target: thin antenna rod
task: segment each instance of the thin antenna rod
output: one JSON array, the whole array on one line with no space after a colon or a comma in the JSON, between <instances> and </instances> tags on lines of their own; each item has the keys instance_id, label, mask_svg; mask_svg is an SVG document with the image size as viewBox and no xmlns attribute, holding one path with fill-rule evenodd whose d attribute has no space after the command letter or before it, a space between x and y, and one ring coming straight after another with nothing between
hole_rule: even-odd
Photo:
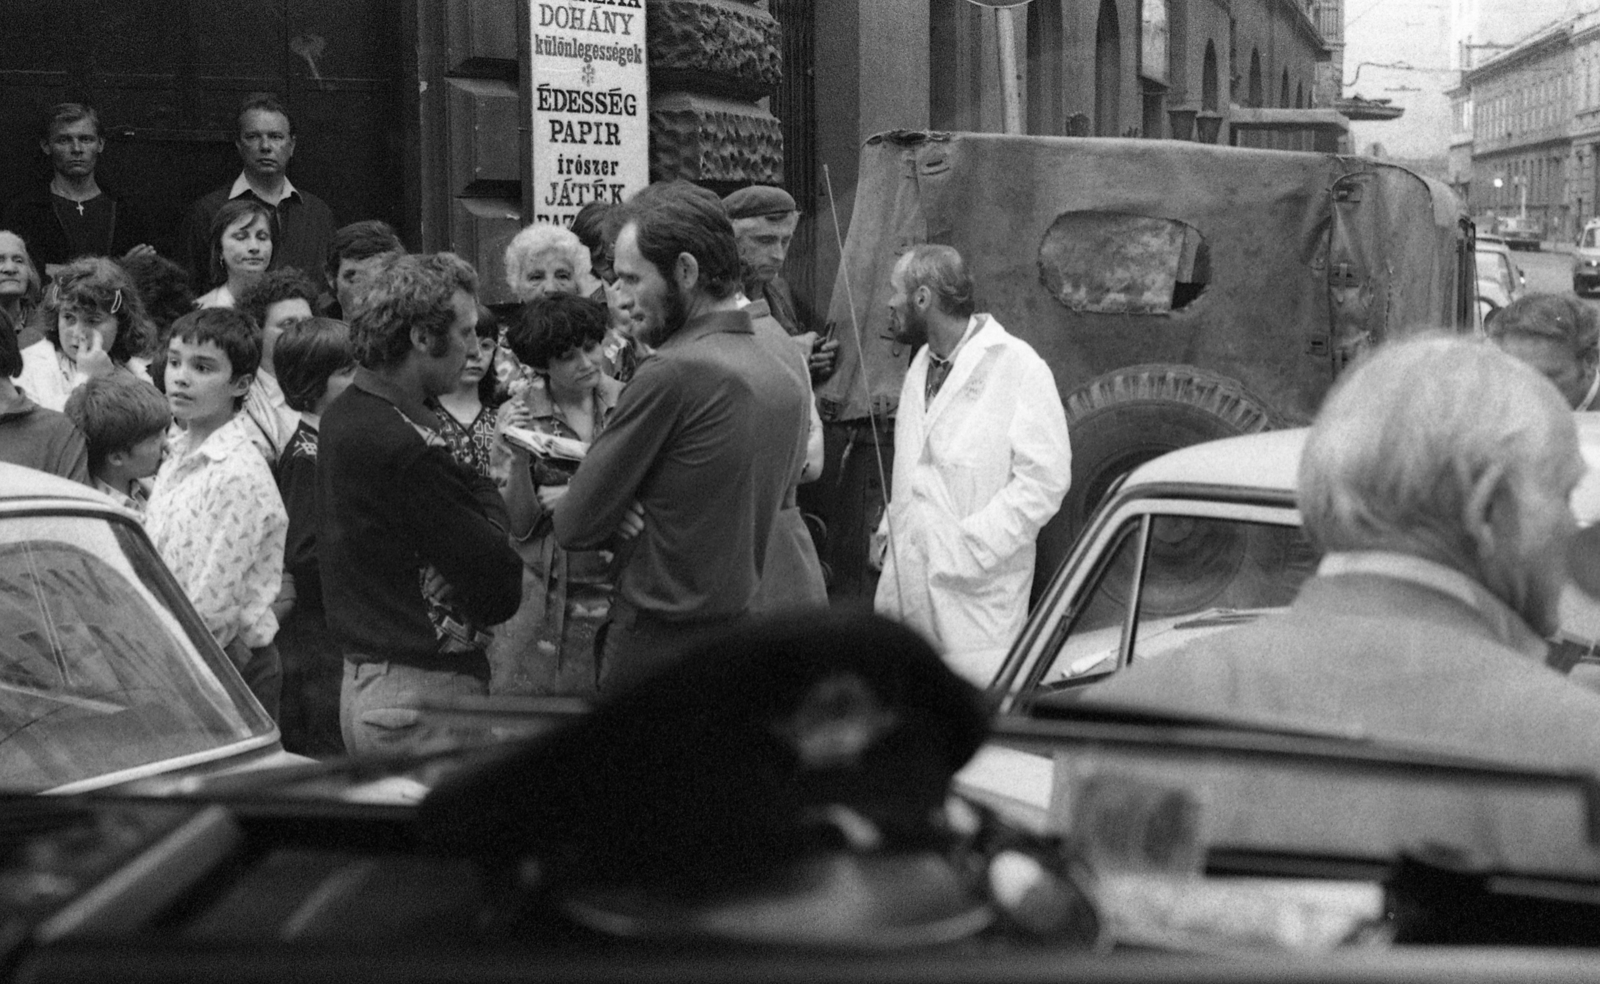
<instances>
[{"instance_id":1,"label":"thin antenna rod","mask_svg":"<svg viewBox=\"0 0 1600 984\"><path fill-rule=\"evenodd\" d=\"M861 327L857 317L848 265L845 261L845 249L832 185L830 167L824 162L823 171L840 261L839 271L844 283L863 389L865 393L868 416L873 435L873 445L883 501L883 517L888 536L888 550L895 555L895 585L897 605L900 611L904 612L904 601L901 581L902 569L896 550L896 540L889 510L889 487L880 444L878 423L874 408L874 401L868 378Z\"/></svg>"}]
</instances>

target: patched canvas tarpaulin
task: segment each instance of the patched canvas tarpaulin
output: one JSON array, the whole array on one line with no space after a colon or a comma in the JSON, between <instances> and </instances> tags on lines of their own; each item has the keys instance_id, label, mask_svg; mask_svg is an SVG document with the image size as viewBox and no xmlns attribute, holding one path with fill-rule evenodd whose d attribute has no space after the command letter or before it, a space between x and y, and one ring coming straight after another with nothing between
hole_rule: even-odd
<instances>
[{"instance_id":1,"label":"patched canvas tarpaulin","mask_svg":"<svg viewBox=\"0 0 1600 984\"><path fill-rule=\"evenodd\" d=\"M1469 307L1458 298L1464 228L1459 203L1446 187L1398 167L1354 157L1217 147L1185 142L899 132L872 137L863 148L855 206L828 316L841 343L838 373L819 388L826 416L839 421L892 411L911 352L887 339L889 275L897 256L917 242L947 243L963 252L976 278L979 306L1034 346L1053 368L1063 397L1105 371L1140 363L1190 364L1237 379L1288 424L1308 420L1340 365L1360 349L1390 336L1424 328L1455 328ZM858 359L847 298L853 293L865 360Z\"/></svg>"}]
</instances>

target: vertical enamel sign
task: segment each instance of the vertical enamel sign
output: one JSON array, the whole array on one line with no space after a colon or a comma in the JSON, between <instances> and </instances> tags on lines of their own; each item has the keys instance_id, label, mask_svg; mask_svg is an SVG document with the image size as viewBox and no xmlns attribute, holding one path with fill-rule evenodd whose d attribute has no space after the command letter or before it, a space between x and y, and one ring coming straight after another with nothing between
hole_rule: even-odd
<instances>
[{"instance_id":1,"label":"vertical enamel sign","mask_svg":"<svg viewBox=\"0 0 1600 984\"><path fill-rule=\"evenodd\" d=\"M594 200L618 204L648 183L648 85L645 30L645 0L531 0L530 5L533 205L535 221L569 224L582 206Z\"/></svg>"}]
</instances>

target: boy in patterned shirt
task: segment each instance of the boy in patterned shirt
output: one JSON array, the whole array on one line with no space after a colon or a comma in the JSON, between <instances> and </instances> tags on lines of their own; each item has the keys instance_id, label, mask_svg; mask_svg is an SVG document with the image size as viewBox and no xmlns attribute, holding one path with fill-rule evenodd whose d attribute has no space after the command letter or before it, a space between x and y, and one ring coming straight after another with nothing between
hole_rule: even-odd
<instances>
[{"instance_id":1,"label":"boy in patterned shirt","mask_svg":"<svg viewBox=\"0 0 1600 984\"><path fill-rule=\"evenodd\" d=\"M276 643L282 659L283 679L280 726L287 751L319 757L344 753L339 721L342 651L328 630L316 552L317 505L316 500L318 436L322 413L350 385L356 365L348 327L341 321L318 317L295 323L283 331L275 345L277 380L288 406L299 412L300 420L278 461L277 482L289 518L284 561L284 592L280 594L278 613L280 625Z\"/></svg>"},{"instance_id":2,"label":"boy in patterned shirt","mask_svg":"<svg viewBox=\"0 0 1600 984\"><path fill-rule=\"evenodd\" d=\"M146 513L146 527L155 546L194 605L204 624L238 667L247 685L274 719L278 717L282 662L273 643L279 625L272 606L281 588L287 516L267 462L253 444L247 420L238 413L260 362L260 338L248 316L232 309L212 308L193 312L174 322L166 355L167 400L174 417L182 428L159 471Z\"/></svg>"},{"instance_id":3,"label":"boy in patterned shirt","mask_svg":"<svg viewBox=\"0 0 1600 984\"><path fill-rule=\"evenodd\" d=\"M155 475L162 461L167 431L172 419L166 399L150 382L125 373L91 377L69 395L64 411L86 438L89 470L95 488L142 516L148 499L148 481Z\"/></svg>"}]
</instances>

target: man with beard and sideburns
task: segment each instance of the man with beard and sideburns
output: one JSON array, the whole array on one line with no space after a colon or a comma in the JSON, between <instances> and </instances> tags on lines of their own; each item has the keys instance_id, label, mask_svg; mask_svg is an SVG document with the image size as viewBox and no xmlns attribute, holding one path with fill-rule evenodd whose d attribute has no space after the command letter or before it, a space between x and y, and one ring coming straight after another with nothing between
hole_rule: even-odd
<instances>
[{"instance_id":1,"label":"man with beard and sideburns","mask_svg":"<svg viewBox=\"0 0 1600 984\"><path fill-rule=\"evenodd\" d=\"M937 645L952 668L977 686L987 685L1025 621L1039 529L1056 513L1071 480L1070 446L1063 408L1051 370L1029 345L1009 334L991 314L975 313L974 284L959 252L946 245L920 244L901 256L891 275L890 322L895 341L921 347L906 373L896 415L892 493L878 536L887 546L875 601L875 610L917 629Z\"/></svg>"},{"instance_id":2,"label":"man with beard and sideburns","mask_svg":"<svg viewBox=\"0 0 1600 984\"><path fill-rule=\"evenodd\" d=\"M630 201L615 245L618 304L634 319L636 338L655 349L623 391L604 432L597 438L554 511L554 532L563 548L585 550L621 543L616 597L598 638L600 691L614 692L671 661L679 650L745 617L760 580L774 518L805 455L805 393L802 381L756 338L749 317L738 305L740 260L731 224L718 200L689 185L654 185Z\"/></svg>"}]
</instances>

